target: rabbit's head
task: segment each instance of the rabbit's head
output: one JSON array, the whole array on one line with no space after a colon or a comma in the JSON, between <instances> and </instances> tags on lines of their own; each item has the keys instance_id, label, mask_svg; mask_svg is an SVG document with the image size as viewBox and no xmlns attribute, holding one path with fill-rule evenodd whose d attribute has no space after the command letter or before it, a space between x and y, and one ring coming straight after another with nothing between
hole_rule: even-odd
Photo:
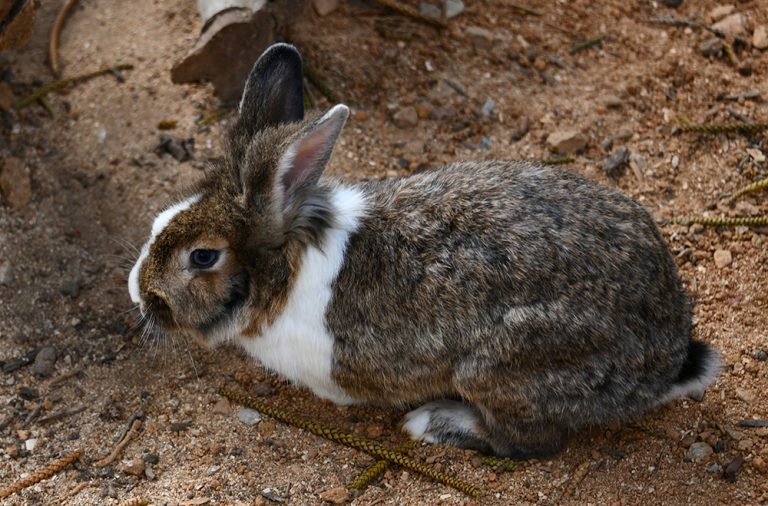
<instances>
[{"instance_id":1,"label":"rabbit's head","mask_svg":"<svg viewBox=\"0 0 768 506\"><path fill-rule=\"evenodd\" d=\"M152 226L151 234L129 276L129 290L132 301L139 305L143 316L166 333L183 333L210 341L257 334L262 325L271 322L282 309L308 244L321 244L326 229L334 222L333 209L328 199L329 187L317 184L348 114L347 106L337 105L318 118L304 120L302 60L296 49L288 44L278 44L269 48L256 62L246 83L238 118L229 135L225 155L210 166L204 179L187 191L187 196L158 215Z\"/></svg>"}]
</instances>

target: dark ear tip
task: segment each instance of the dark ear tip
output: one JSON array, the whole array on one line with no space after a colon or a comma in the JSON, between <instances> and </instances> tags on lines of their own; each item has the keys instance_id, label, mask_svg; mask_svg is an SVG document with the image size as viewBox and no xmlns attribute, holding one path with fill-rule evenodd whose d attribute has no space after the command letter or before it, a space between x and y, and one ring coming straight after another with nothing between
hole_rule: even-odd
<instances>
[{"instance_id":1,"label":"dark ear tip","mask_svg":"<svg viewBox=\"0 0 768 506\"><path fill-rule=\"evenodd\" d=\"M295 60L301 63L302 59L297 47L287 43L275 43L266 49L258 59L255 66L257 66L261 63L271 60Z\"/></svg>"}]
</instances>

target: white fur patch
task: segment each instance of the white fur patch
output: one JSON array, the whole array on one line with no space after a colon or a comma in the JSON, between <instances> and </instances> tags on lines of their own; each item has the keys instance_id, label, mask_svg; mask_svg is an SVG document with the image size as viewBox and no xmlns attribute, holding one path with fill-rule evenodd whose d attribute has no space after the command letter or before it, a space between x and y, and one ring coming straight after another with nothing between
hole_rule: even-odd
<instances>
[{"instance_id":1,"label":"white fur patch","mask_svg":"<svg viewBox=\"0 0 768 506\"><path fill-rule=\"evenodd\" d=\"M435 443L436 442L432 436L427 433L431 416L429 406L425 405L406 414L404 418L403 428L410 436L413 440L422 440L431 443Z\"/></svg>"},{"instance_id":2,"label":"white fur patch","mask_svg":"<svg viewBox=\"0 0 768 506\"><path fill-rule=\"evenodd\" d=\"M325 314L332 295L332 285L342 267L348 238L357 228L366 210L364 195L355 188L339 187L334 190L331 201L334 208L335 226L329 230L321 250L311 246L307 248L295 283L283 312L271 326L263 326L260 336L239 336L239 341L246 350L263 365L287 377L292 381L306 386L318 396L340 404L349 404L356 401L336 384L331 376L334 337L327 330Z\"/></svg>"},{"instance_id":3,"label":"white fur patch","mask_svg":"<svg viewBox=\"0 0 768 506\"><path fill-rule=\"evenodd\" d=\"M675 385L664 395L658 401L659 406L672 400L684 397L690 397L696 399L701 399L706 389L717 377L721 373L722 367L722 360L720 354L714 350L710 350L708 354L705 358L704 371L699 377L692 379L684 383Z\"/></svg>"},{"instance_id":4,"label":"white fur patch","mask_svg":"<svg viewBox=\"0 0 768 506\"><path fill-rule=\"evenodd\" d=\"M436 436L430 432L429 428L431 420L437 418L443 426L448 425L458 432L469 434L478 434L477 413L470 407L460 401L441 400L428 403L406 414L404 421L403 428L414 439L432 443L440 442Z\"/></svg>"},{"instance_id":5,"label":"white fur patch","mask_svg":"<svg viewBox=\"0 0 768 506\"><path fill-rule=\"evenodd\" d=\"M138 278L141 265L148 255L150 246L175 216L187 209L201 199L200 195L194 195L166 209L157 216L152 225L150 238L144 245L136 262L129 273L128 284L129 292L132 302L139 304L142 302L141 298Z\"/></svg>"}]
</instances>

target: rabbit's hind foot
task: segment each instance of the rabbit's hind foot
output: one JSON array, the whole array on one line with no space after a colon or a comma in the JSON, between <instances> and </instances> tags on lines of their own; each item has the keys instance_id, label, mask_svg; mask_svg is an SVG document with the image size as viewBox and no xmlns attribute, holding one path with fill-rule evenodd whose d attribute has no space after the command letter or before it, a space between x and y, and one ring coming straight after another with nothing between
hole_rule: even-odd
<instances>
[{"instance_id":1,"label":"rabbit's hind foot","mask_svg":"<svg viewBox=\"0 0 768 506\"><path fill-rule=\"evenodd\" d=\"M441 400L428 403L406 414L404 421L403 428L413 439L427 442L444 444L473 449L486 453L494 453L485 433L485 426L478 411L475 407L460 401Z\"/></svg>"},{"instance_id":2,"label":"rabbit's hind foot","mask_svg":"<svg viewBox=\"0 0 768 506\"><path fill-rule=\"evenodd\" d=\"M413 439L477 450L483 453L520 460L535 458L547 458L559 452L565 444L565 431L550 424L519 424L506 417L503 423L487 423L477 407L462 401L441 400L428 403L406 414L404 421L403 428Z\"/></svg>"}]
</instances>

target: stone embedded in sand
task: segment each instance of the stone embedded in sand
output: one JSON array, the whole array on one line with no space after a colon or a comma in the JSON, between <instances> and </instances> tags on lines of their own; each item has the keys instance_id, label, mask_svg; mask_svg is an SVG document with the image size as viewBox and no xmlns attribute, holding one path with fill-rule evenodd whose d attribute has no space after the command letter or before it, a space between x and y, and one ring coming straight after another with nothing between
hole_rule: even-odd
<instances>
[{"instance_id":1,"label":"stone embedded in sand","mask_svg":"<svg viewBox=\"0 0 768 506\"><path fill-rule=\"evenodd\" d=\"M714 453L714 452L711 446L705 442L696 442L691 445L688 449L685 454L685 460L689 462L700 462L705 460Z\"/></svg>"},{"instance_id":2,"label":"stone embedded in sand","mask_svg":"<svg viewBox=\"0 0 768 506\"><path fill-rule=\"evenodd\" d=\"M744 18L742 14L736 13L724 18L720 21L712 25L712 29L725 35L736 36L743 35L745 32Z\"/></svg>"},{"instance_id":3,"label":"stone embedded in sand","mask_svg":"<svg viewBox=\"0 0 768 506\"><path fill-rule=\"evenodd\" d=\"M345 487L334 487L320 492L319 496L321 500L335 504L343 504L349 501L349 493Z\"/></svg>"},{"instance_id":4,"label":"stone embedded in sand","mask_svg":"<svg viewBox=\"0 0 768 506\"><path fill-rule=\"evenodd\" d=\"M561 155L569 155L574 154L584 149L587 144L587 137L580 131L576 129L569 129L552 132L547 138L547 143L553 151Z\"/></svg>"},{"instance_id":5,"label":"stone embedded in sand","mask_svg":"<svg viewBox=\"0 0 768 506\"><path fill-rule=\"evenodd\" d=\"M722 249L717 249L714 254L714 259L715 265L719 268L724 268L732 263L732 255L730 251Z\"/></svg>"},{"instance_id":6,"label":"stone embedded in sand","mask_svg":"<svg viewBox=\"0 0 768 506\"><path fill-rule=\"evenodd\" d=\"M755 48L762 49L768 48L768 25L760 25L755 28L753 33L752 44Z\"/></svg>"},{"instance_id":7,"label":"stone embedded in sand","mask_svg":"<svg viewBox=\"0 0 768 506\"><path fill-rule=\"evenodd\" d=\"M709 18L713 21L718 21L727 16L733 13L736 7L732 4L727 4L725 5L720 5L712 9L709 14Z\"/></svg>"},{"instance_id":8,"label":"stone embedded in sand","mask_svg":"<svg viewBox=\"0 0 768 506\"><path fill-rule=\"evenodd\" d=\"M253 425L261 421L261 414L257 411L250 408L240 408L237 412L237 416L240 421L246 425L249 426Z\"/></svg>"},{"instance_id":9,"label":"stone embedded in sand","mask_svg":"<svg viewBox=\"0 0 768 506\"><path fill-rule=\"evenodd\" d=\"M19 158L10 157L5 159L4 163L0 169L0 191L9 205L17 210L25 207L30 202L32 193L29 169Z\"/></svg>"},{"instance_id":10,"label":"stone embedded in sand","mask_svg":"<svg viewBox=\"0 0 768 506\"><path fill-rule=\"evenodd\" d=\"M735 391L736 396L741 400L747 403L751 403L755 401L756 395L754 391L748 389L740 388L736 388Z\"/></svg>"}]
</instances>

